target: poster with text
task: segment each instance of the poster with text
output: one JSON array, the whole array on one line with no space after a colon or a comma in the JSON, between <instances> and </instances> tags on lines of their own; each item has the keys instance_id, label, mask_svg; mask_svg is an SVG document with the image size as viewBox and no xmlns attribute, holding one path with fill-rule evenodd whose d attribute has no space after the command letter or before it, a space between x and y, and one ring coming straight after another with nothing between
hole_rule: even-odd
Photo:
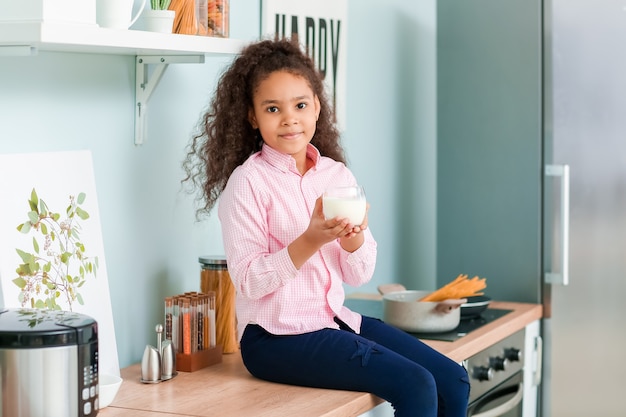
<instances>
[{"instance_id":1,"label":"poster with text","mask_svg":"<svg viewBox=\"0 0 626 417\"><path fill-rule=\"evenodd\" d=\"M90 151L0 154L0 306L7 308L39 308L45 310L58 307L62 310L84 314L93 318L98 323L99 361L99 373L120 375L113 319L92 158Z\"/></svg>"},{"instance_id":2,"label":"poster with text","mask_svg":"<svg viewBox=\"0 0 626 417\"><path fill-rule=\"evenodd\" d=\"M327 89L327 93L340 131L345 131L346 125L346 106L345 102L346 92L347 36L347 0L261 0L261 38L285 38L296 39L314 61L322 76Z\"/></svg>"}]
</instances>

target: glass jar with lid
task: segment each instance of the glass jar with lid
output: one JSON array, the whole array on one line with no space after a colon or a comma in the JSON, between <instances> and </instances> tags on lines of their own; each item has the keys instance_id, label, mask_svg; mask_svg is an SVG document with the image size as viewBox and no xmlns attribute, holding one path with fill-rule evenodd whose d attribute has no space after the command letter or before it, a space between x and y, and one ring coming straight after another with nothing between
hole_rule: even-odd
<instances>
[{"instance_id":1,"label":"glass jar with lid","mask_svg":"<svg viewBox=\"0 0 626 417\"><path fill-rule=\"evenodd\" d=\"M203 293L215 292L215 333L216 343L222 345L222 349L224 353L231 353L236 352L239 348L235 304L236 291L228 272L226 258L223 256L203 256L198 258L201 266L200 287L200 291Z\"/></svg>"},{"instance_id":2,"label":"glass jar with lid","mask_svg":"<svg viewBox=\"0 0 626 417\"><path fill-rule=\"evenodd\" d=\"M207 35L217 37L229 37L229 0L207 0L207 22L208 26Z\"/></svg>"}]
</instances>

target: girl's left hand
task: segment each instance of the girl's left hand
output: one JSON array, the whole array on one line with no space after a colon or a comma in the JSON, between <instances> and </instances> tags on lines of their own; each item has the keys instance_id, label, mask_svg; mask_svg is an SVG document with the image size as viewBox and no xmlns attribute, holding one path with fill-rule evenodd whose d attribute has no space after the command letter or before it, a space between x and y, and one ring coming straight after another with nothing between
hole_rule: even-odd
<instances>
[{"instance_id":1,"label":"girl's left hand","mask_svg":"<svg viewBox=\"0 0 626 417\"><path fill-rule=\"evenodd\" d=\"M367 213L369 210L369 204L367 204L365 217L361 225L355 226L348 224L346 227L345 232L339 239L340 244L343 249L349 252L353 252L360 248L364 241L365 237L361 232L367 228L368 222L368 218Z\"/></svg>"},{"instance_id":2,"label":"girl's left hand","mask_svg":"<svg viewBox=\"0 0 626 417\"><path fill-rule=\"evenodd\" d=\"M349 239L357 235L361 232L367 228L368 222L368 213L370 205L367 202L365 216L363 222L359 225L354 225L348 224L346 228L346 232L343 236L339 236L343 238Z\"/></svg>"}]
</instances>

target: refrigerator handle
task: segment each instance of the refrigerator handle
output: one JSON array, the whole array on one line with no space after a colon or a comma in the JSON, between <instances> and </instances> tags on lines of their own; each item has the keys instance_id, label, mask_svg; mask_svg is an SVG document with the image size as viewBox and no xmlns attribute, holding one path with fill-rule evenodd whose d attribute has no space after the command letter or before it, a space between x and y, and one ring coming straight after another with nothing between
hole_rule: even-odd
<instances>
[{"instance_id":1,"label":"refrigerator handle","mask_svg":"<svg viewBox=\"0 0 626 417\"><path fill-rule=\"evenodd\" d=\"M546 272L545 277L545 283L552 284L569 285L569 273L568 269L569 263L569 188L570 184L569 173L569 165L546 165L545 176L561 177L560 186L561 184L560 192L561 196L560 213L561 256L560 263L560 272Z\"/></svg>"},{"instance_id":2,"label":"refrigerator handle","mask_svg":"<svg viewBox=\"0 0 626 417\"><path fill-rule=\"evenodd\" d=\"M535 349L536 359L533 378L533 386L540 386L542 378L543 352L543 340L541 336L537 336L535 339Z\"/></svg>"}]
</instances>

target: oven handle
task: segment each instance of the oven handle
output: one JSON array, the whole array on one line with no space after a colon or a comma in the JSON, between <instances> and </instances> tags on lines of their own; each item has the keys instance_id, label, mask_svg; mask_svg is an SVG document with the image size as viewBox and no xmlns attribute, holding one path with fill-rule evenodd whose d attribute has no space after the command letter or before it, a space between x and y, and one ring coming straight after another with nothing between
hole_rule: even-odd
<instances>
[{"instance_id":1,"label":"oven handle","mask_svg":"<svg viewBox=\"0 0 626 417\"><path fill-rule=\"evenodd\" d=\"M514 397L505 403L498 406L482 413L474 414L470 417L497 417L501 416L511 410L515 408L521 401L523 397L523 383L520 383L517 392Z\"/></svg>"}]
</instances>

